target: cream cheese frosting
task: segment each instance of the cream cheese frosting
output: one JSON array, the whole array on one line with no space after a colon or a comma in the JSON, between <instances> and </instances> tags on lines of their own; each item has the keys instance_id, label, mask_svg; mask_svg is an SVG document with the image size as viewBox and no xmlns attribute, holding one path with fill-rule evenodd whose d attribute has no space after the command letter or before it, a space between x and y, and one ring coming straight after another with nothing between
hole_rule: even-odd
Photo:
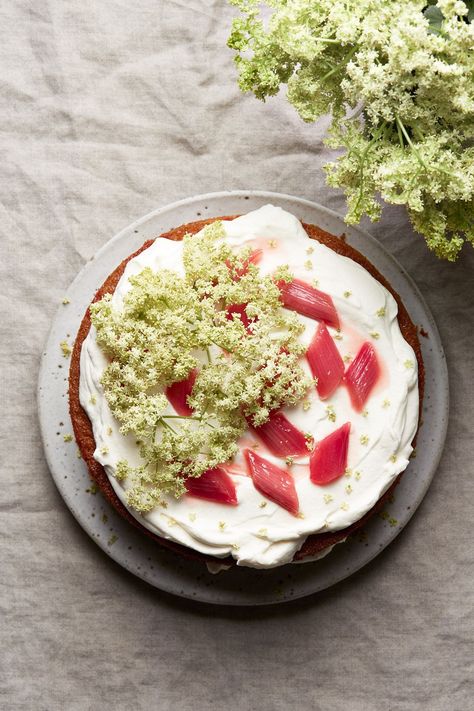
<instances>
[{"instance_id":1,"label":"cream cheese frosting","mask_svg":"<svg viewBox=\"0 0 474 711\"><path fill-rule=\"evenodd\" d=\"M135 518L153 533L217 558L232 555L238 564L258 568L270 568L290 562L309 534L343 529L360 519L375 503L407 465L418 424L418 391L417 360L411 347L402 336L397 319L397 305L391 294L360 265L310 238L296 217L278 207L268 205L231 221L224 221L225 238L232 247L250 246L263 249L264 255L259 265L261 274L272 274L279 265L287 264L295 277L313 284L331 296L340 319L340 331L328 328L345 363L355 356L363 342L370 341L376 350L382 373L362 412L358 414L352 407L347 389L341 385L325 402L320 400L314 387L303 404L283 410L293 424L319 441L345 422L351 422L347 470L344 476L326 486L317 486L309 479L309 456L296 458L291 467L300 504L300 515L296 517L259 493L248 475L243 455L239 452L228 471L236 486L238 505L232 506L201 500L188 494L178 499L166 496L166 507L161 506L141 515L126 504L127 481L119 481L114 477L118 461L125 459L133 466L139 465L140 459L134 436L122 435L106 401L100 378L108 362L97 343L93 326L82 345L80 365L80 401L91 422L96 445L94 457L104 468L117 495ZM183 275L182 242L160 238L128 263L112 297L112 304L119 310L130 285L129 278L148 267L155 271L166 268ZM308 346L318 326L317 321L300 316L306 327L300 338ZM262 445L258 452L279 466L285 468L285 462L270 454ZM241 440L242 449L255 441L255 435L246 432ZM310 373L307 363L302 358L302 366Z\"/></svg>"}]
</instances>

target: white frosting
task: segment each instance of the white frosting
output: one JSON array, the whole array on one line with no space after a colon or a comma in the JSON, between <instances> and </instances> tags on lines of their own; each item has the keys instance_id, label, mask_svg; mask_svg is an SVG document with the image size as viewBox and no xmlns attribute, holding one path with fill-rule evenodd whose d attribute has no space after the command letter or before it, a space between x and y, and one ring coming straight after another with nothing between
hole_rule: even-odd
<instances>
[{"instance_id":1,"label":"white frosting","mask_svg":"<svg viewBox=\"0 0 474 711\"><path fill-rule=\"evenodd\" d=\"M348 461L352 474L323 487L310 482L308 457L297 459L292 468L302 516L296 517L258 493L246 471L242 455L238 455L232 466L232 477L236 485L238 506L230 506L209 502L187 495L178 500L167 498L168 508L158 507L144 515L129 511L146 527L158 535L216 557L233 556L239 565L268 568L290 562L309 534L345 528L362 517L375 503L407 465L418 423L417 361L413 351L401 334L397 319L397 305L391 294L360 265L309 238L297 218L278 207L268 205L224 224L228 242L236 248L246 244L264 248L264 256L259 266L262 273L271 273L279 265L287 263L294 275L310 283L317 278L319 288L332 296L341 321L341 340L334 340L341 355L355 355L364 341L370 341L376 349L383 372L366 405L367 413L359 414L352 408L347 389L341 385L327 401L320 401L315 389L310 395L311 409L304 411L302 405L287 410L286 414L295 425L319 440L347 421L351 422ZM134 437L121 435L107 404L100 380L107 361L96 342L95 331L92 327L82 347L80 369L80 400L91 421L96 444L95 459L103 465L118 496L125 505L126 482L118 482L114 476L116 463L123 458L138 465L139 457ZM130 286L128 278L147 266L155 270L166 268L182 273L182 243L158 238L151 246L129 262L113 296L113 303L118 309ZM319 323L301 316L306 328L300 339L308 345ZM286 466L262 447L257 451L281 466ZM337 417L336 424L327 418L327 405L333 406ZM369 442L363 445L359 439L365 434Z\"/></svg>"}]
</instances>

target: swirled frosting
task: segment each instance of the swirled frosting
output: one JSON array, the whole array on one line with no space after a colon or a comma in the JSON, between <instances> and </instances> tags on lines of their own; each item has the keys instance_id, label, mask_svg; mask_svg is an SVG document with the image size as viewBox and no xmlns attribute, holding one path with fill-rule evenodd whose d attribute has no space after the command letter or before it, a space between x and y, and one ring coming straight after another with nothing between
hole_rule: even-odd
<instances>
[{"instance_id":1,"label":"swirled frosting","mask_svg":"<svg viewBox=\"0 0 474 711\"><path fill-rule=\"evenodd\" d=\"M317 280L318 288L332 297L341 322L340 331L329 328L339 352L346 362L355 356L363 342L369 341L375 346L382 373L362 412L358 413L352 407L347 388L340 386L328 400L321 401L315 389L308 395L307 403L285 410L285 414L301 431L310 432L318 442L344 422L351 422L347 469L345 475L324 487L313 484L309 476L309 456L296 459L291 467L300 504L300 515L296 517L258 492L248 474L242 453L237 455L229 470L237 489L238 506L233 506L202 500L188 494L178 499L167 497L166 507L160 506L145 514L139 514L127 506L125 495L127 483L114 477L117 462L124 458L133 466L141 462L133 436L123 436L108 406L100 379L108 361L97 344L95 330L91 328L82 346L80 366L80 400L90 419L96 444L94 457L104 468L117 495L139 522L155 534L217 558L232 555L238 564L258 568L270 568L290 562L309 534L343 529L361 518L375 503L407 465L418 424L418 392L417 361L412 349L402 336L397 319L397 304L389 292L359 264L310 239L296 217L278 207L267 205L234 220L224 222L226 238L232 247L250 245L265 251L259 267L263 274L272 274L279 265L287 264L295 277L311 283ZM120 308L125 294L130 289L129 277L148 267L154 270L166 268L183 275L182 242L156 238L153 244L128 263L113 295L113 306ZM318 326L316 321L300 316L306 327L300 339L308 346ZM256 436L246 432L241 441L242 449L252 444ZM263 450L265 457L282 467L285 463Z\"/></svg>"}]
</instances>

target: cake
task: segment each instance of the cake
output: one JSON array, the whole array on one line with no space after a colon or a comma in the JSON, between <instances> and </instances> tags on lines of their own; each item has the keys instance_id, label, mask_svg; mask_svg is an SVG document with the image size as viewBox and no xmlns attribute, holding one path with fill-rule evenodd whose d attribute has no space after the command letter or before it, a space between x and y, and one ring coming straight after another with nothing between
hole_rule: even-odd
<instances>
[{"instance_id":1,"label":"cake","mask_svg":"<svg viewBox=\"0 0 474 711\"><path fill-rule=\"evenodd\" d=\"M149 241L119 265L99 289L82 322L74 344L69 381L70 412L79 449L96 484L121 515L158 544L208 563L266 568L319 558L366 523L388 498L408 464L417 432L423 389L423 368L417 331L397 294L366 258L345 242L277 207L269 205L241 216L226 216L184 225Z\"/></svg>"}]
</instances>

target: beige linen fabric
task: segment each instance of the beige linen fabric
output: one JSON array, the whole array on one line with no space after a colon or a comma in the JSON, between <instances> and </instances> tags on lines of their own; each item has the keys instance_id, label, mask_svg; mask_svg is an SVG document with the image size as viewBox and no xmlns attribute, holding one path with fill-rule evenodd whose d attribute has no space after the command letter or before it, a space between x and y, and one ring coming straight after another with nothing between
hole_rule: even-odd
<instances>
[{"instance_id":1,"label":"beige linen fabric","mask_svg":"<svg viewBox=\"0 0 474 711\"><path fill-rule=\"evenodd\" d=\"M343 213L344 197L325 187L322 165L329 154L321 144L327 122L306 126L281 97L263 104L238 92L231 53L225 45L233 10L222 0L75 0L3 0L1 4L0 83L1 216L0 303L1 452L0 523L0 709L44 711L254 709L261 711L311 710L318 711L466 711L473 708L473 549L472 540L474 385L474 299L473 295L474 251L466 248L456 266L438 262L411 232L403 209L387 208L381 223L368 226L415 278L438 322L448 358L452 396L451 422L444 457L431 489L412 522L392 546L356 576L321 595L278 608L249 610L215 609L172 598L147 587L110 561L80 529L57 493L45 463L38 428L35 393L40 355L56 305L81 266L119 229L154 208L189 195L223 189L268 189L310 198Z\"/></svg>"}]
</instances>

